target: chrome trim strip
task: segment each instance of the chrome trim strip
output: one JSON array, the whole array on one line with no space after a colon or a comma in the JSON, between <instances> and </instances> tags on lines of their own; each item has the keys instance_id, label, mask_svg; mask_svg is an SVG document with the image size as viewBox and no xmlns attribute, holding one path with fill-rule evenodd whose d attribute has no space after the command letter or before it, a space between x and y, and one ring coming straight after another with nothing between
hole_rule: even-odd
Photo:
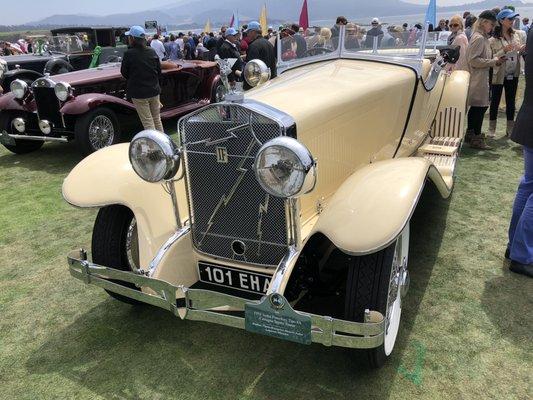
<instances>
[{"instance_id":1,"label":"chrome trim strip","mask_svg":"<svg viewBox=\"0 0 533 400\"><path fill-rule=\"evenodd\" d=\"M74 250L67 257L70 274L75 278L130 298L168 310L182 319L210 322L238 328L245 329L245 320L242 316L227 314L217 311L217 308L228 306L237 310L243 311L247 304L259 304L259 302L208 290L194 289L173 285L167 282L127 271L123 271L98 265L86 260L84 251ZM385 330L385 319L381 313L374 311L368 311L364 322L354 322L303 312L295 310L301 314L311 317L311 334L312 342L320 343L326 346L335 346L351 348L362 348L367 349L381 346L384 342ZM150 294L109 280L132 283L139 287L148 288L156 294ZM185 306L178 306L176 299L185 298Z\"/></svg>"},{"instance_id":2,"label":"chrome trim strip","mask_svg":"<svg viewBox=\"0 0 533 400\"><path fill-rule=\"evenodd\" d=\"M52 137L36 136L22 135L12 134L8 134L8 136L14 139L23 139L36 141L53 142L68 142L68 139L64 138Z\"/></svg>"},{"instance_id":3,"label":"chrome trim strip","mask_svg":"<svg viewBox=\"0 0 533 400\"><path fill-rule=\"evenodd\" d=\"M186 225L175 232L165 243L159 250L149 265L149 269L146 276L150 277L154 276L162 260L167 253L174 244L190 231L190 226Z\"/></svg>"},{"instance_id":4,"label":"chrome trim strip","mask_svg":"<svg viewBox=\"0 0 533 400\"><path fill-rule=\"evenodd\" d=\"M268 295L275 293L283 294L286 284L294 266L296 264L295 259L299 257L300 251L294 246L290 246L288 251L278 266L272 278L267 294Z\"/></svg>"}]
</instances>

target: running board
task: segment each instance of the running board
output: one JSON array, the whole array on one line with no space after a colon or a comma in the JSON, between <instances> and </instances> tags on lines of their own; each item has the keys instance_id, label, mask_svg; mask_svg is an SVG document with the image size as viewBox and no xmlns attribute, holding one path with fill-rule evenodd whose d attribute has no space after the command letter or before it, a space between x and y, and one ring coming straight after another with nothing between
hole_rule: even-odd
<instances>
[{"instance_id":1,"label":"running board","mask_svg":"<svg viewBox=\"0 0 533 400\"><path fill-rule=\"evenodd\" d=\"M432 138L430 142L420 147L418 151L418 156L423 157L430 161L437 169L441 175L444 181L449 188L453 188L454 178L454 173L458 156L458 153L462 142L462 138L444 137L435 137L437 138Z\"/></svg>"}]
</instances>

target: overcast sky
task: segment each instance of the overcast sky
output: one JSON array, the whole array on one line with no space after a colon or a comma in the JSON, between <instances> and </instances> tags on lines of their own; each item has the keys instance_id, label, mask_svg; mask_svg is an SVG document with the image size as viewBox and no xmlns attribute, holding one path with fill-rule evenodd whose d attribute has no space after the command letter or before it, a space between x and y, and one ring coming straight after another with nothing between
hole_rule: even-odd
<instances>
[{"instance_id":1,"label":"overcast sky","mask_svg":"<svg viewBox=\"0 0 533 400\"><path fill-rule=\"evenodd\" d=\"M124 1L110 0L14 0L1 0L2 6L0 16L0 25L5 24L5 25L18 24L42 19L55 14L78 14L107 15L116 13L142 11L148 9L153 9L173 2L170 0L126 0ZM470 3L477 0L437 0L437 5L450 5ZM428 4L429 0L403 0L408 2L422 4Z\"/></svg>"}]
</instances>

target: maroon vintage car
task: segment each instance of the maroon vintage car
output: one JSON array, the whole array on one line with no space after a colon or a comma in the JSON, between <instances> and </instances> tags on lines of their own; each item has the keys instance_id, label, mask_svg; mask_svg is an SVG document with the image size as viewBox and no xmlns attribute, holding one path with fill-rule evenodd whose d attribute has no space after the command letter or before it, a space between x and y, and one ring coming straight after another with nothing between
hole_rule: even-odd
<instances>
[{"instance_id":1,"label":"maroon vintage car","mask_svg":"<svg viewBox=\"0 0 533 400\"><path fill-rule=\"evenodd\" d=\"M132 102L126 98L126 81L120 76L120 63L110 63L97 68L36 79L31 86L21 80L14 81L11 86L11 92L0 97L0 142L9 150L18 154L26 153L37 150L47 141L75 141L81 153L87 155L99 149L128 139L128 134L141 125ZM202 61L184 61L178 62L175 69L164 70L160 79L162 88L161 99L162 106L161 115L163 120L183 115L217 100L223 90L217 63Z\"/></svg>"}]
</instances>

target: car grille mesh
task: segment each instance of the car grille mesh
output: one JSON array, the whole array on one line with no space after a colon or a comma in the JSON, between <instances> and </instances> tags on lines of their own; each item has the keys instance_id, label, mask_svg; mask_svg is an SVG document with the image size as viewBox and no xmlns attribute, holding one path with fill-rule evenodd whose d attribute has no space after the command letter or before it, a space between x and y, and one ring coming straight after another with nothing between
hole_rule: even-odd
<instances>
[{"instance_id":1,"label":"car grille mesh","mask_svg":"<svg viewBox=\"0 0 533 400\"><path fill-rule=\"evenodd\" d=\"M47 120L53 123L57 127L63 127L63 124L60 112L60 103L55 94L54 88L44 87L33 87L33 93L36 103L38 113L40 120Z\"/></svg>"},{"instance_id":2,"label":"car grille mesh","mask_svg":"<svg viewBox=\"0 0 533 400\"><path fill-rule=\"evenodd\" d=\"M180 139L183 146L191 216L192 236L195 247L201 252L215 257L274 267L281 261L288 247L287 226L284 200L268 195L257 182L253 169L254 158L261 145L267 141L283 134L283 130L279 124L240 105L212 105L182 119L179 124ZM243 255L239 250L239 246L244 249Z\"/></svg>"}]
</instances>

